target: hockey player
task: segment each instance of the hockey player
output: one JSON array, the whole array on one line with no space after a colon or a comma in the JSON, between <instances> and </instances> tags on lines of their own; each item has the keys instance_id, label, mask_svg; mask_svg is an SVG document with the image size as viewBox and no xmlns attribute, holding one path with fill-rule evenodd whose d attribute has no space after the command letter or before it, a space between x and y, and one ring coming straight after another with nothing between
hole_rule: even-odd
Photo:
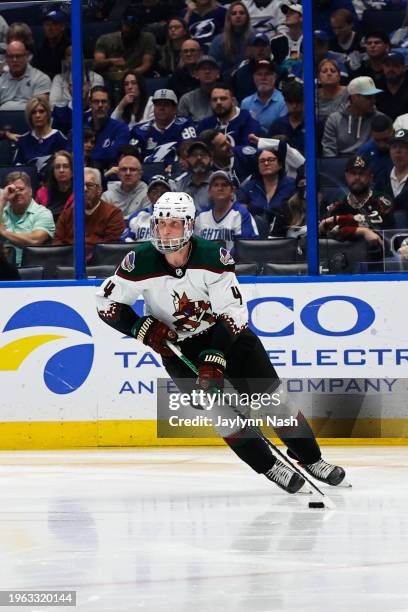
<instances>
[{"instance_id":1,"label":"hockey player","mask_svg":"<svg viewBox=\"0 0 408 612\"><path fill-rule=\"evenodd\" d=\"M102 320L123 334L132 336L160 353L167 372L182 390L191 391L196 383L202 389L222 389L225 376L239 393L262 393L278 385L278 377L260 340L248 327L247 309L242 297L234 271L234 262L228 251L216 243L192 236L194 226L195 206L189 194L172 192L162 195L154 206L151 222L151 241L128 253L113 276L104 281L97 293L98 313ZM221 434L225 441L238 456L257 472L262 474L289 493L296 493L305 483L304 479L272 454L270 447L255 429L237 424L235 428ZM344 470L323 460L312 431L302 414L297 413L297 427L276 428L276 432L288 447L290 456L297 459L310 474L321 481L334 485L340 484L344 477ZM167 346L167 340L177 342L183 352L198 368L198 381L192 380L191 371ZM131 307L142 293L145 303L145 316L139 317ZM182 296L185 315L182 319L173 316L181 310L174 307L174 295Z\"/></svg>"}]
</instances>

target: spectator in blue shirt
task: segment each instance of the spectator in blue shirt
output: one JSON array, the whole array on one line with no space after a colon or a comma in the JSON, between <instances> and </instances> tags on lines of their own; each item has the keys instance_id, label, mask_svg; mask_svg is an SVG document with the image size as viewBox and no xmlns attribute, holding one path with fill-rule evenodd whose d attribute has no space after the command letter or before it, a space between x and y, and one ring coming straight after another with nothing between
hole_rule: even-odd
<instances>
[{"instance_id":1,"label":"spectator in blue shirt","mask_svg":"<svg viewBox=\"0 0 408 612\"><path fill-rule=\"evenodd\" d=\"M370 167L373 174L376 177L385 172L386 173L391 171L393 164L390 155L389 144L394 135L393 125L391 119L385 115L379 115L372 118L371 129L371 136L370 140L359 148L356 153L369 161Z\"/></svg>"},{"instance_id":2,"label":"spectator in blue shirt","mask_svg":"<svg viewBox=\"0 0 408 612\"><path fill-rule=\"evenodd\" d=\"M202 120L197 127L197 133L213 128L225 134L229 139L232 145L245 145L249 144L248 138L251 133L260 136L262 132L261 127L258 122L251 115L247 110L241 110L236 106L235 101L234 91L229 85L221 83L216 83L213 87L211 94L211 107L214 114Z\"/></svg>"},{"instance_id":3,"label":"spectator in blue shirt","mask_svg":"<svg viewBox=\"0 0 408 612\"><path fill-rule=\"evenodd\" d=\"M268 136L273 137L278 135L286 137L288 144L302 153L304 152L304 136L305 132L304 115L304 97L303 84L294 81L287 84L283 91L283 95L287 106L287 115L273 122L269 130Z\"/></svg>"},{"instance_id":4,"label":"spectator in blue shirt","mask_svg":"<svg viewBox=\"0 0 408 612\"><path fill-rule=\"evenodd\" d=\"M92 160L97 162L101 168L106 169L110 167L116 162L119 155L119 147L128 143L129 139L129 130L127 124L122 121L113 119L109 116L110 104L108 90L102 86L97 86L91 89L90 100L91 107L90 112L86 117L84 125L93 129L95 133L95 145L92 154Z\"/></svg>"},{"instance_id":5,"label":"spectator in blue shirt","mask_svg":"<svg viewBox=\"0 0 408 612\"><path fill-rule=\"evenodd\" d=\"M35 97L27 102L25 114L27 122L32 129L18 138L15 160L16 164L24 164L35 165L38 173L44 175L46 165L52 154L58 150L67 148L67 138L58 130L51 128L51 108L47 99Z\"/></svg>"},{"instance_id":6,"label":"spectator in blue shirt","mask_svg":"<svg viewBox=\"0 0 408 612\"><path fill-rule=\"evenodd\" d=\"M263 129L267 133L273 121L287 114L287 107L283 95L279 90L275 89L276 77L276 70L274 64L268 60L260 60L256 65L253 75L256 88L256 93L244 99L241 104L241 108L249 111L253 117L255 117Z\"/></svg>"},{"instance_id":7,"label":"spectator in blue shirt","mask_svg":"<svg viewBox=\"0 0 408 612\"><path fill-rule=\"evenodd\" d=\"M242 186L237 195L237 200L241 203L247 205L248 209L252 214L259 215L265 215L269 222L273 220L277 211L283 202L291 197L296 192L296 187L295 180L285 175L284 161L278 151L264 150L259 153L258 158L257 169L254 174L254 178L250 180Z\"/></svg>"}]
</instances>

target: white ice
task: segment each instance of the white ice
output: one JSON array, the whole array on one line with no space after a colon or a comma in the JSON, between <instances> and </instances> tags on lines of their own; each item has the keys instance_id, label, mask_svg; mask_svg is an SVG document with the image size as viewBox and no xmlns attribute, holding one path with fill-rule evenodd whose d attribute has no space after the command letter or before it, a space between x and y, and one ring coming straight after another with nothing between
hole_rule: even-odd
<instances>
[{"instance_id":1,"label":"white ice","mask_svg":"<svg viewBox=\"0 0 408 612\"><path fill-rule=\"evenodd\" d=\"M240 462L227 448L97 450L93 451L0 452L0 590L77 590L77 610L89 612L168 612L323 612L408 611L408 447L332 447L323 449L325 458L345 466L353 489L325 488L337 505L337 510L309 510L307 496L290 496ZM9 608L18 610L50 610L43 607Z\"/></svg>"}]
</instances>

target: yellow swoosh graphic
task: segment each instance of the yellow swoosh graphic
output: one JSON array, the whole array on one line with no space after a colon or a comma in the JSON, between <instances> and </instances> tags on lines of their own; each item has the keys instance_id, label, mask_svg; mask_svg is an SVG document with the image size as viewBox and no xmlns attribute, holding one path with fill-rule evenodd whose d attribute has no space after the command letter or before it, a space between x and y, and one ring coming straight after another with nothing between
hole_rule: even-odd
<instances>
[{"instance_id":1,"label":"yellow swoosh graphic","mask_svg":"<svg viewBox=\"0 0 408 612\"><path fill-rule=\"evenodd\" d=\"M19 339L8 344L0 348L0 370L7 371L17 370L26 357L35 349L53 340L65 338L65 336L55 335L38 335Z\"/></svg>"}]
</instances>

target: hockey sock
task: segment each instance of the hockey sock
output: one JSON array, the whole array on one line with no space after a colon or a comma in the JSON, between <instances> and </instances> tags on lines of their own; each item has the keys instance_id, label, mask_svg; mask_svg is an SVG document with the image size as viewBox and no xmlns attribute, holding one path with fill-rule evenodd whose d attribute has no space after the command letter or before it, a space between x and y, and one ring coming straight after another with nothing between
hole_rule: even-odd
<instances>
[{"instance_id":1,"label":"hockey sock","mask_svg":"<svg viewBox=\"0 0 408 612\"><path fill-rule=\"evenodd\" d=\"M302 413L300 411L297 416L298 425L293 427L276 427L275 430L277 434L282 441L288 448L288 454L291 458L295 459L304 464L309 464L318 461L321 457L321 452L316 440L313 432L309 424Z\"/></svg>"},{"instance_id":2,"label":"hockey sock","mask_svg":"<svg viewBox=\"0 0 408 612\"><path fill-rule=\"evenodd\" d=\"M259 473L265 473L272 467L277 458L273 455L269 446L261 437L257 436L256 432L253 428L245 427L244 429L230 436L222 438L239 458L250 466L254 470Z\"/></svg>"}]
</instances>

